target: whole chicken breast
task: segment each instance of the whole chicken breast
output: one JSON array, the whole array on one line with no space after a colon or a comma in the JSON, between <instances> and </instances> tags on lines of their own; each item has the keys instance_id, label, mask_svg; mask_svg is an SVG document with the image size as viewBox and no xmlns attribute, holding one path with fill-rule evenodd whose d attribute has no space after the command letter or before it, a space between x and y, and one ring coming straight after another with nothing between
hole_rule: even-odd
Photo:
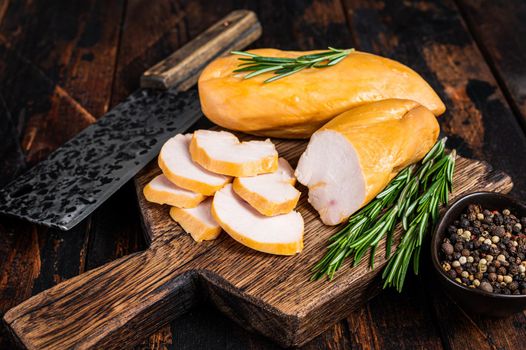
<instances>
[{"instance_id":1,"label":"whole chicken breast","mask_svg":"<svg viewBox=\"0 0 526 350\"><path fill-rule=\"evenodd\" d=\"M394 98L414 100L424 106L437 116L445 112L445 106L438 96L426 81L416 72L399 62L368 53L354 51L336 65L320 69L306 69L279 80L266 84L262 82L273 74L267 73L248 79L243 79L245 74L232 72L238 67L240 55L235 55L219 58L206 67L198 80L199 94L203 113L213 122L223 127L257 135L287 138L306 138L334 117L354 107L376 101ZM301 52L266 49L258 49L249 51L263 56L282 57L297 57L302 55L315 53L320 51Z\"/></svg>"}]
</instances>

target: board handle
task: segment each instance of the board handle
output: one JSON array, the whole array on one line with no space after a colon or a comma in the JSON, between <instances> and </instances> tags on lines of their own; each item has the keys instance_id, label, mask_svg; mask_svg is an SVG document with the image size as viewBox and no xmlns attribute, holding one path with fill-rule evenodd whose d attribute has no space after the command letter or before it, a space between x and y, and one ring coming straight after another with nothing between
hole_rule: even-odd
<instances>
[{"instance_id":1,"label":"board handle","mask_svg":"<svg viewBox=\"0 0 526 350\"><path fill-rule=\"evenodd\" d=\"M146 88L167 89L177 85L178 90L184 90L195 84L201 71L213 60L234 50L242 49L257 39L261 35L262 29L255 13L247 10L237 10L232 12L168 57L144 72L140 79L141 87Z\"/></svg>"},{"instance_id":2,"label":"board handle","mask_svg":"<svg viewBox=\"0 0 526 350\"><path fill-rule=\"evenodd\" d=\"M4 320L11 332L15 341L22 348L43 350L62 349L117 349L128 348L138 343L162 326L184 313L196 303L198 275L193 271L183 269L185 256L176 256L175 250L182 250L180 246L167 244L158 249L152 249L129 255L70 279L32 297L21 304L9 310L4 316Z\"/></svg>"}]
</instances>

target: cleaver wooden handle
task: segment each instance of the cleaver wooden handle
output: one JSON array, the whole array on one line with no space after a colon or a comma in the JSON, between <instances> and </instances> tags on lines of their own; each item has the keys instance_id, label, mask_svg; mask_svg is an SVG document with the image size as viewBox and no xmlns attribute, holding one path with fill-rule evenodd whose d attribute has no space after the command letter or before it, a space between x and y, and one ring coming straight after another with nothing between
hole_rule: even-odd
<instances>
[{"instance_id":1,"label":"cleaver wooden handle","mask_svg":"<svg viewBox=\"0 0 526 350\"><path fill-rule=\"evenodd\" d=\"M141 87L146 88L167 89L175 85L181 90L185 90L195 84L202 69L213 60L234 50L242 49L257 39L261 34L262 29L254 12L246 10L235 10L168 57L146 71L141 78Z\"/></svg>"}]
</instances>

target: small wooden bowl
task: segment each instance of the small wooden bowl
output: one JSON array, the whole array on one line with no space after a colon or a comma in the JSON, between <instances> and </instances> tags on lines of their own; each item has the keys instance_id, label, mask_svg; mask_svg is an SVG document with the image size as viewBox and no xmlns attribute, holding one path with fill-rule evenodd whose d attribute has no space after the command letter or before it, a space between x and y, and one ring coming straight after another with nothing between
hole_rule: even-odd
<instances>
[{"instance_id":1,"label":"small wooden bowl","mask_svg":"<svg viewBox=\"0 0 526 350\"><path fill-rule=\"evenodd\" d=\"M465 310L484 315L495 317L505 317L526 309L526 295L508 295L487 293L478 289L468 288L459 284L448 277L442 269L439 258L439 250L448 226L464 212L470 204L480 204L484 209L493 210L502 210L507 208L518 217L526 216L526 204L502 194L491 192L476 192L464 196L460 198L448 207L441 217L431 239L431 257L436 276L447 294L460 306Z\"/></svg>"}]
</instances>

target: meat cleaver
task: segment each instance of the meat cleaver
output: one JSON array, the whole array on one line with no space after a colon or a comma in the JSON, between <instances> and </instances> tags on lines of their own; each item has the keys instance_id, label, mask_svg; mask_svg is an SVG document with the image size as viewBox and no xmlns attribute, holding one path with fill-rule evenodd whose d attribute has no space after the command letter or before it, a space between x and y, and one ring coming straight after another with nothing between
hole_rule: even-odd
<instances>
[{"instance_id":1,"label":"meat cleaver","mask_svg":"<svg viewBox=\"0 0 526 350\"><path fill-rule=\"evenodd\" d=\"M157 155L163 143L175 134L184 132L202 116L197 90L193 88L202 69L214 59L231 51L242 49L257 39L261 34L261 27L254 12L238 9L228 15L163 61L146 71L141 78L141 89L133 93L124 101L56 150L47 158L17 178L0 191L0 213L11 215L36 223L68 231L91 213Z\"/></svg>"}]
</instances>

